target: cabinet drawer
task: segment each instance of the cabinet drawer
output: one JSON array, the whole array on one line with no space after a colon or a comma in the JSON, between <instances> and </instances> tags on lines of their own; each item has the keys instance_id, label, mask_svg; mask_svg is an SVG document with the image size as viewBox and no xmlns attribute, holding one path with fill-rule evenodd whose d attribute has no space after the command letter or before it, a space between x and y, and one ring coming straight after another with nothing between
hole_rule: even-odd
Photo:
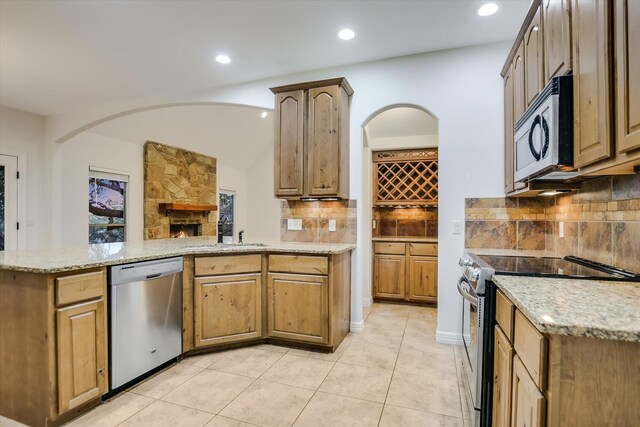
<instances>
[{"instance_id":1,"label":"cabinet drawer","mask_svg":"<svg viewBox=\"0 0 640 427\"><path fill-rule=\"evenodd\" d=\"M328 275L328 258L326 257L305 256L291 255L269 255L269 271L272 272L293 273L323 275Z\"/></svg>"},{"instance_id":2,"label":"cabinet drawer","mask_svg":"<svg viewBox=\"0 0 640 427\"><path fill-rule=\"evenodd\" d=\"M374 253L381 254L404 255L406 250L405 243L389 242L374 242Z\"/></svg>"},{"instance_id":3,"label":"cabinet drawer","mask_svg":"<svg viewBox=\"0 0 640 427\"><path fill-rule=\"evenodd\" d=\"M103 296L105 292L105 284L103 271L94 272L56 278L56 302L58 306L87 300Z\"/></svg>"},{"instance_id":4,"label":"cabinet drawer","mask_svg":"<svg viewBox=\"0 0 640 427\"><path fill-rule=\"evenodd\" d=\"M546 385L546 356L547 346L546 339L525 317L519 310L515 310L515 316L514 339L514 347L516 352L533 379L538 388L544 390Z\"/></svg>"},{"instance_id":5,"label":"cabinet drawer","mask_svg":"<svg viewBox=\"0 0 640 427\"><path fill-rule=\"evenodd\" d=\"M496 295L496 320L508 338L512 343L513 339L514 305L499 289Z\"/></svg>"},{"instance_id":6,"label":"cabinet drawer","mask_svg":"<svg viewBox=\"0 0 640 427\"><path fill-rule=\"evenodd\" d=\"M258 254L254 255L242 255L230 256L208 257L195 258L195 276L212 275L233 274L259 272L261 271L261 255Z\"/></svg>"},{"instance_id":7,"label":"cabinet drawer","mask_svg":"<svg viewBox=\"0 0 640 427\"><path fill-rule=\"evenodd\" d=\"M409 249L410 255L434 256L438 256L438 248L437 244L433 243L409 243Z\"/></svg>"}]
</instances>

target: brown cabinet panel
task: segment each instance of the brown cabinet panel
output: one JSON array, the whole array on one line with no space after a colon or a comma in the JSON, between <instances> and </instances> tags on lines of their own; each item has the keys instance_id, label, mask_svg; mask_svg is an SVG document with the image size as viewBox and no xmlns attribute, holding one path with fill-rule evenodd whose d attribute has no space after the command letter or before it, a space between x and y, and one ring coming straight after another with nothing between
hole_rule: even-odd
<instances>
[{"instance_id":1,"label":"brown cabinet panel","mask_svg":"<svg viewBox=\"0 0 640 427\"><path fill-rule=\"evenodd\" d=\"M547 82L553 77L567 74L572 68L571 39L570 0L543 0L542 4L543 10L544 34L543 33L544 45L544 64L545 74L544 81Z\"/></svg>"},{"instance_id":2,"label":"brown cabinet panel","mask_svg":"<svg viewBox=\"0 0 640 427\"><path fill-rule=\"evenodd\" d=\"M390 242L374 242L374 253L379 254L404 255L406 251L406 243Z\"/></svg>"},{"instance_id":3,"label":"brown cabinet panel","mask_svg":"<svg viewBox=\"0 0 640 427\"><path fill-rule=\"evenodd\" d=\"M511 427L542 427L545 423L545 397L538 389L526 370L519 357L516 355L513 360L512 400L511 417Z\"/></svg>"},{"instance_id":4,"label":"brown cabinet panel","mask_svg":"<svg viewBox=\"0 0 640 427\"><path fill-rule=\"evenodd\" d=\"M56 278L56 304L59 306L83 301L104 296L105 290L105 275L103 270L97 272L93 272L60 277Z\"/></svg>"},{"instance_id":5,"label":"brown cabinet panel","mask_svg":"<svg viewBox=\"0 0 640 427\"><path fill-rule=\"evenodd\" d=\"M294 273L318 275L328 275L329 271L329 259L325 256L284 255L270 255L268 268L270 272Z\"/></svg>"},{"instance_id":6,"label":"brown cabinet panel","mask_svg":"<svg viewBox=\"0 0 640 427\"><path fill-rule=\"evenodd\" d=\"M438 262L436 257L411 256L409 259L408 299L412 301L422 301L433 302L437 300L438 268Z\"/></svg>"},{"instance_id":7,"label":"brown cabinet panel","mask_svg":"<svg viewBox=\"0 0 640 427\"><path fill-rule=\"evenodd\" d=\"M403 255L374 255L374 297L398 299L404 299L405 295L406 271L406 257Z\"/></svg>"},{"instance_id":8,"label":"brown cabinet panel","mask_svg":"<svg viewBox=\"0 0 640 427\"><path fill-rule=\"evenodd\" d=\"M326 276L303 275L276 273L268 273L268 337L279 338L321 344L328 343L329 333L328 322L328 280Z\"/></svg>"},{"instance_id":9,"label":"brown cabinet panel","mask_svg":"<svg viewBox=\"0 0 640 427\"><path fill-rule=\"evenodd\" d=\"M409 254L411 255L432 256L437 257L438 253L438 243L408 243L409 250Z\"/></svg>"},{"instance_id":10,"label":"brown cabinet panel","mask_svg":"<svg viewBox=\"0 0 640 427\"><path fill-rule=\"evenodd\" d=\"M492 425L496 427L510 427L511 403L511 392L514 350L507 337L500 328L496 324L495 331L494 369L493 390L493 410Z\"/></svg>"},{"instance_id":11,"label":"brown cabinet panel","mask_svg":"<svg viewBox=\"0 0 640 427\"><path fill-rule=\"evenodd\" d=\"M276 94L275 125L275 162L274 187L276 196L302 196L303 192L304 150L305 96L305 90L296 90Z\"/></svg>"},{"instance_id":12,"label":"brown cabinet panel","mask_svg":"<svg viewBox=\"0 0 640 427\"><path fill-rule=\"evenodd\" d=\"M513 340L513 335L514 313L515 307L513 303L504 295L502 291L498 290L496 293L496 322L503 330L509 340Z\"/></svg>"},{"instance_id":13,"label":"brown cabinet panel","mask_svg":"<svg viewBox=\"0 0 640 427\"><path fill-rule=\"evenodd\" d=\"M546 366L547 358L547 340L526 318L519 309L515 311L514 332L514 348L533 379L535 384L543 390L546 386L547 370Z\"/></svg>"},{"instance_id":14,"label":"brown cabinet panel","mask_svg":"<svg viewBox=\"0 0 640 427\"><path fill-rule=\"evenodd\" d=\"M309 127L307 153L307 182L308 187L306 193L311 196L325 196L337 195L339 191L340 161L341 153L339 123L340 88L335 86L312 89L309 92Z\"/></svg>"},{"instance_id":15,"label":"brown cabinet panel","mask_svg":"<svg viewBox=\"0 0 640 427\"><path fill-rule=\"evenodd\" d=\"M514 125L521 118L524 113L526 105L525 80L525 68L524 45L521 41L513 61L513 97L514 119Z\"/></svg>"},{"instance_id":16,"label":"brown cabinet panel","mask_svg":"<svg viewBox=\"0 0 640 427\"><path fill-rule=\"evenodd\" d=\"M611 39L610 22L612 2L605 0L572 0L573 71L574 91L574 167L582 167L612 156L611 111Z\"/></svg>"},{"instance_id":17,"label":"brown cabinet panel","mask_svg":"<svg viewBox=\"0 0 640 427\"><path fill-rule=\"evenodd\" d=\"M257 254L255 255L231 255L212 257L199 257L195 258L195 276L226 275L244 273L261 272L261 255Z\"/></svg>"},{"instance_id":18,"label":"brown cabinet panel","mask_svg":"<svg viewBox=\"0 0 640 427\"><path fill-rule=\"evenodd\" d=\"M513 153L514 147L514 92L513 69L513 64L508 69L503 81L504 97L504 129L505 151L505 194L514 191L514 157Z\"/></svg>"},{"instance_id":19,"label":"brown cabinet panel","mask_svg":"<svg viewBox=\"0 0 640 427\"><path fill-rule=\"evenodd\" d=\"M616 50L616 80L615 78L617 105L617 151L623 153L640 148L640 17L640 2L636 0L617 0L615 4L616 11L615 18Z\"/></svg>"},{"instance_id":20,"label":"brown cabinet panel","mask_svg":"<svg viewBox=\"0 0 640 427\"><path fill-rule=\"evenodd\" d=\"M538 9L524 35L525 79L526 106L530 106L544 87L543 50L543 40L541 10Z\"/></svg>"},{"instance_id":21,"label":"brown cabinet panel","mask_svg":"<svg viewBox=\"0 0 640 427\"><path fill-rule=\"evenodd\" d=\"M107 365L107 344L105 299L99 300L68 307L57 310L57 344L58 410L61 414L103 394L107 391L108 378Z\"/></svg>"},{"instance_id":22,"label":"brown cabinet panel","mask_svg":"<svg viewBox=\"0 0 640 427\"><path fill-rule=\"evenodd\" d=\"M195 346L199 347L217 344L241 341L251 339L260 338L262 331L262 285L261 273L251 274L208 277L194 279L194 298Z\"/></svg>"}]
</instances>

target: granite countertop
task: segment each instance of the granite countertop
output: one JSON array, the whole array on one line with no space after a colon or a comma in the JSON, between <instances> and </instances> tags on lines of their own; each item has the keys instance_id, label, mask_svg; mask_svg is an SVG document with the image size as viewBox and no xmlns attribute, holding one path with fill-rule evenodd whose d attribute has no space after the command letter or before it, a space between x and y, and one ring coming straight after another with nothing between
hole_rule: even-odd
<instances>
[{"instance_id":1,"label":"granite countertop","mask_svg":"<svg viewBox=\"0 0 640 427\"><path fill-rule=\"evenodd\" d=\"M66 247L47 250L27 251L12 251L0 252L0 270L23 271L37 273L52 273L127 263L168 257L186 255L254 253L296 253L329 255L343 253L355 249L355 244L302 243L266 242L256 245L249 244L242 246L235 244L227 245L217 244L215 239L208 237L192 237L193 238L151 240L140 242L117 243L88 245L79 247Z\"/></svg>"},{"instance_id":2,"label":"granite countertop","mask_svg":"<svg viewBox=\"0 0 640 427\"><path fill-rule=\"evenodd\" d=\"M535 326L541 333L640 342L640 283L578 279L519 276L495 275L492 280L518 308Z\"/></svg>"},{"instance_id":3,"label":"granite countertop","mask_svg":"<svg viewBox=\"0 0 640 427\"><path fill-rule=\"evenodd\" d=\"M411 242L438 243L438 237L409 237L405 236L401 237L390 237L384 236L386 237L372 237L372 241L389 242Z\"/></svg>"}]
</instances>

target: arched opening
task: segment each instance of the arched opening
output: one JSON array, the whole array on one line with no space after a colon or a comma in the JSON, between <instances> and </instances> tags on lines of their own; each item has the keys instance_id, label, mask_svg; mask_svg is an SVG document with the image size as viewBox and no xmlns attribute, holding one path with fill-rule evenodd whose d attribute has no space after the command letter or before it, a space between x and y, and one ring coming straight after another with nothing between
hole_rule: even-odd
<instances>
[{"instance_id":1,"label":"arched opening","mask_svg":"<svg viewBox=\"0 0 640 427\"><path fill-rule=\"evenodd\" d=\"M401 240L411 238L418 241L423 237L425 241L437 239L437 202L423 203L408 200L404 203L393 203L386 206L382 203L375 201L374 162L374 154L378 152L393 153L401 150L428 151L437 153L438 142L438 118L426 108L411 104L394 104L375 111L362 123L362 190L363 206L362 249L361 253L363 270L363 293L365 305L369 305L373 302L374 262L373 251L374 239L384 238ZM434 181L437 189L437 171ZM392 173L390 180L396 179ZM396 183L399 187L405 184Z\"/></svg>"}]
</instances>

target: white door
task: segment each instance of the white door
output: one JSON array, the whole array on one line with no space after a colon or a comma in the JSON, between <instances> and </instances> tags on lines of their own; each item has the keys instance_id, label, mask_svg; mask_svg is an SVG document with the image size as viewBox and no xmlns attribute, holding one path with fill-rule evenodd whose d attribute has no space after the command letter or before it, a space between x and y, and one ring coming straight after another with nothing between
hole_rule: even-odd
<instances>
[{"instance_id":1,"label":"white door","mask_svg":"<svg viewBox=\"0 0 640 427\"><path fill-rule=\"evenodd\" d=\"M0 155L0 251L7 250L17 250L18 236L18 202L17 181L18 161L17 157L4 155Z\"/></svg>"}]
</instances>

